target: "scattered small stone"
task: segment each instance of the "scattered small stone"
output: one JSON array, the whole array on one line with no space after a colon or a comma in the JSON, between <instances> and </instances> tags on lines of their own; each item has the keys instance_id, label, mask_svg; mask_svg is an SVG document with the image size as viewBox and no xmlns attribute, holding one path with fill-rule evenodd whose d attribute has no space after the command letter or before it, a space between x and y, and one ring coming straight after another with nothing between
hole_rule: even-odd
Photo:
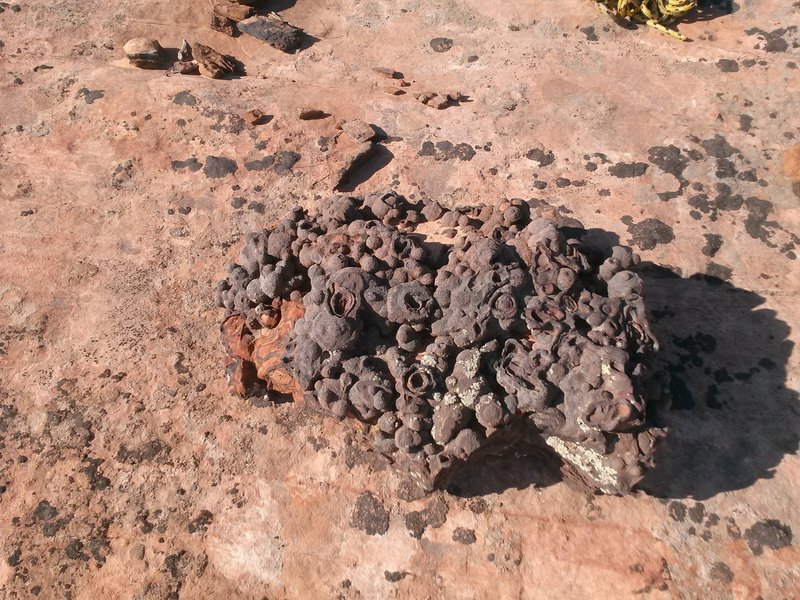
<instances>
[{"instance_id":1,"label":"scattered small stone","mask_svg":"<svg viewBox=\"0 0 800 600\"><path fill-rule=\"evenodd\" d=\"M128 41L123 47L125 53L131 64L139 68L148 69L159 69L163 67L164 59L163 49L157 40L146 38L135 38Z\"/></svg>"},{"instance_id":2,"label":"scattered small stone","mask_svg":"<svg viewBox=\"0 0 800 600\"><path fill-rule=\"evenodd\" d=\"M373 127L362 120L356 119L342 124L341 129L348 135L358 142L367 142L371 140L376 136L376 132Z\"/></svg>"},{"instance_id":3,"label":"scattered small stone","mask_svg":"<svg viewBox=\"0 0 800 600\"><path fill-rule=\"evenodd\" d=\"M200 74L212 78L218 79L235 72L236 66L231 59L221 54L212 48L198 43L193 47L194 58L198 64Z\"/></svg>"},{"instance_id":4,"label":"scattered small stone","mask_svg":"<svg viewBox=\"0 0 800 600\"><path fill-rule=\"evenodd\" d=\"M431 39L430 46L434 52L441 53L447 52L452 48L453 44L453 40L448 38L442 37Z\"/></svg>"},{"instance_id":5,"label":"scattered small stone","mask_svg":"<svg viewBox=\"0 0 800 600\"><path fill-rule=\"evenodd\" d=\"M272 115L265 114L262 110L258 109L254 109L247 111L245 116L245 120L252 126L256 126L263 125L269 123L272 119Z\"/></svg>"},{"instance_id":6,"label":"scattered small stone","mask_svg":"<svg viewBox=\"0 0 800 600\"><path fill-rule=\"evenodd\" d=\"M177 61L167 72L168 76L172 74L193 75L199 74L199 66L197 62L193 61Z\"/></svg>"},{"instance_id":7,"label":"scattered small stone","mask_svg":"<svg viewBox=\"0 0 800 600\"><path fill-rule=\"evenodd\" d=\"M314 120L326 118L330 115L324 111L316 108L301 108L298 114L298 118L301 120Z\"/></svg>"},{"instance_id":8,"label":"scattered small stone","mask_svg":"<svg viewBox=\"0 0 800 600\"><path fill-rule=\"evenodd\" d=\"M415 95L415 99L424 104L427 104L438 95L434 92L426 91Z\"/></svg>"},{"instance_id":9,"label":"scattered small stone","mask_svg":"<svg viewBox=\"0 0 800 600\"><path fill-rule=\"evenodd\" d=\"M181 47L178 52L177 59L181 62L190 61L193 59L191 46L187 40L183 39Z\"/></svg>"},{"instance_id":10,"label":"scattered small stone","mask_svg":"<svg viewBox=\"0 0 800 600\"><path fill-rule=\"evenodd\" d=\"M399 88L385 87L381 90L385 93L389 95L400 96L398 95L403 95L407 92Z\"/></svg>"},{"instance_id":11,"label":"scattered small stone","mask_svg":"<svg viewBox=\"0 0 800 600\"><path fill-rule=\"evenodd\" d=\"M404 77L402 73L390 68L384 67L373 67L373 72L384 77L391 79L395 79L400 80Z\"/></svg>"},{"instance_id":12,"label":"scattered small stone","mask_svg":"<svg viewBox=\"0 0 800 600\"><path fill-rule=\"evenodd\" d=\"M284 52L290 53L300 48L303 42L303 31L283 19L275 13L264 16L259 15L240 21L237 25L238 31L265 41L273 47Z\"/></svg>"},{"instance_id":13,"label":"scattered small stone","mask_svg":"<svg viewBox=\"0 0 800 600\"><path fill-rule=\"evenodd\" d=\"M238 34L237 23L253 16L254 12L252 7L227 1L223 1L213 4L211 12L211 20L210 27L214 30L219 31L233 37Z\"/></svg>"}]
</instances>

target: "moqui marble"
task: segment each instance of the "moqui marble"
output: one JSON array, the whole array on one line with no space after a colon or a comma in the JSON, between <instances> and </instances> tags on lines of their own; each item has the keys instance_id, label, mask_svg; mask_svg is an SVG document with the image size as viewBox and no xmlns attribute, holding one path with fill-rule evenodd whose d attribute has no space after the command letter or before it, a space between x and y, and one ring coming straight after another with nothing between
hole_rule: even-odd
<instances>
[{"instance_id":1,"label":"moqui marble","mask_svg":"<svg viewBox=\"0 0 800 600\"><path fill-rule=\"evenodd\" d=\"M557 461L573 479L604 493L627 493L653 464L655 443L665 432L653 425L655 411L669 402L664 375L647 369L648 359L658 347L646 320L640 277L634 272L640 258L625 246L599 248L579 241L587 231L542 217L521 199L448 210L432 199L413 203L394 193L375 193L361 197L337 196L319 203L315 212L295 207L284 221L247 236L237 263L229 265L215 292L216 303L226 311L222 326L223 343L230 358L229 379L236 394L269 402L294 399L333 417L359 419L379 452L410 471L426 490L445 487L463 466L492 451L535 449Z\"/></svg>"}]
</instances>

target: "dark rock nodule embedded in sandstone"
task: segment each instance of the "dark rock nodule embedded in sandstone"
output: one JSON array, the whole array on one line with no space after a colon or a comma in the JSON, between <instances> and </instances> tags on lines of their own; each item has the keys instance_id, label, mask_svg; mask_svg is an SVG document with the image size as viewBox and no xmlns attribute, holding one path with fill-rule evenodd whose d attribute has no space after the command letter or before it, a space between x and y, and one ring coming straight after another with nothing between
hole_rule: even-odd
<instances>
[{"instance_id":1,"label":"dark rock nodule embedded in sandstone","mask_svg":"<svg viewBox=\"0 0 800 600\"><path fill-rule=\"evenodd\" d=\"M640 259L627 246L585 247L573 222L568 228L537 215L531 205L517 199L491 205L448 209L429 199L415 204L391 192L356 197L336 196L320 203L316 213L297 207L278 225L248 235L240 255L216 289L216 304L226 309L221 333L230 361L228 372L231 385L239 395L277 401L293 398L332 417L360 419L377 450L416 474L427 489L442 488L461 467L499 449L536 449L591 488L610 493L627 493L652 464L655 443L663 432L652 425L655 408L667 401L662 375L649 372L646 359L657 347L645 316L641 280L634 271Z\"/></svg>"}]
</instances>

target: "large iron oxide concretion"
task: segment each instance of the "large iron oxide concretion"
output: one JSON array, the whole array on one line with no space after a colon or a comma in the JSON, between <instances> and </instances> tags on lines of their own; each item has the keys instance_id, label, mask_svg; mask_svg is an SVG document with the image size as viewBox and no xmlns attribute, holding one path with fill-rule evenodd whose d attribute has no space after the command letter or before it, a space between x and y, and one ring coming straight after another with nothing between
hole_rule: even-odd
<instances>
[{"instance_id":1,"label":"large iron oxide concretion","mask_svg":"<svg viewBox=\"0 0 800 600\"><path fill-rule=\"evenodd\" d=\"M221 328L229 363L228 378L236 394L268 401L296 400L334 417L358 419L377 450L411 472L426 490L445 487L458 470L489 452L537 450L556 461L568 475L592 489L608 493L627 493L653 463L654 446L664 431L653 426L653 413L669 401L663 375L647 370L648 358L657 347L645 316L641 279L633 271L640 260L628 247L595 248L580 241L580 230L541 216L527 203L517 199L485 206L448 209L429 199L415 204L392 192L356 197L338 196L319 203L316 214L297 207L282 222L247 237L239 258L216 288L215 301L227 311Z\"/></svg>"}]
</instances>

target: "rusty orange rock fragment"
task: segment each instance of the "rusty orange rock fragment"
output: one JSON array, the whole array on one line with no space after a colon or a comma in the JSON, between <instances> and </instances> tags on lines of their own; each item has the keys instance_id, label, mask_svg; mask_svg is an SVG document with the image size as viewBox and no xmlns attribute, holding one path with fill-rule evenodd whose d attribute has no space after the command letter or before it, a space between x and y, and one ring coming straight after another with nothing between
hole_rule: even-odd
<instances>
[{"instance_id":1,"label":"rusty orange rock fragment","mask_svg":"<svg viewBox=\"0 0 800 600\"><path fill-rule=\"evenodd\" d=\"M289 301L281 304L278 314L277 323L272 329L261 329L261 335L255 339L251 358L257 370L258 378L266 382L268 390L284 394L294 394L297 390L297 385L290 371L282 361L291 332L295 323L304 313L303 304Z\"/></svg>"}]
</instances>

